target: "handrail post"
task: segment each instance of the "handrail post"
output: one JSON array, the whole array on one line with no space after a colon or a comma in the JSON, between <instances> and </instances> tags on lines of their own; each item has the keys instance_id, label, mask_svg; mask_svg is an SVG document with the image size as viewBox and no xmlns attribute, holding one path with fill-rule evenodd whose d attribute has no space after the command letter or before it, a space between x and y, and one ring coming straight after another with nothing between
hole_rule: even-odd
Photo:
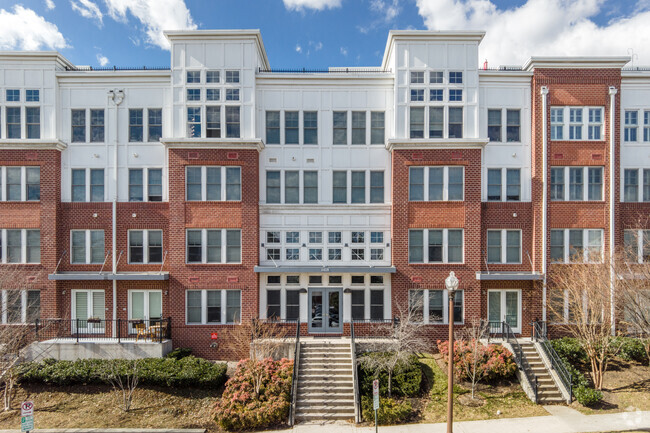
<instances>
[{"instance_id":1,"label":"handrail post","mask_svg":"<svg viewBox=\"0 0 650 433\"><path fill-rule=\"evenodd\" d=\"M118 343L122 342L121 341L121 319L118 318L117 321L117 333Z\"/></svg>"},{"instance_id":2,"label":"handrail post","mask_svg":"<svg viewBox=\"0 0 650 433\"><path fill-rule=\"evenodd\" d=\"M79 343L79 318L77 318L76 321L76 342Z\"/></svg>"}]
</instances>

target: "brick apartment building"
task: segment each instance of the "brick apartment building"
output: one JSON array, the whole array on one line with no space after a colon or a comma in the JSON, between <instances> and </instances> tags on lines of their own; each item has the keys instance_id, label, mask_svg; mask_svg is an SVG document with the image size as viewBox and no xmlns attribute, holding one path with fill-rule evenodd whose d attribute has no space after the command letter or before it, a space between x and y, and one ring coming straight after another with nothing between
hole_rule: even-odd
<instances>
[{"instance_id":1,"label":"brick apartment building","mask_svg":"<svg viewBox=\"0 0 650 433\"><path fill-rule=\"evenodd\" d=\"M69 333L92 332L115 337L115 320L170 320L173 346L190 347L199 355L214 359L231 356L211 344L214 331L223 342L238 323L257 317L301 322L303 335L340 335L349 333L349 322L388 321L409 305L434 339L447 334L447 296L443 279L454 270L463 293L456 297L455 319L461 324L477 318L508 322L516 334L530 335L533 320L563 321L569 316L550 318L545 304L564 300L548 296L545 271L584 249L585 260L594 261L634 238L633 231L649 228L638 223L650 208L650 72L627 67L628 57L531 58L524 66L489 69L477 61L482 32L390 31L381 67L311 71L271 70L259 30L170 31L171 66L163 69L98 69L77 67L55 52L1 52L0 62L0 269L19 268L16 288L29 288L16 298L9 290L2 293L3 323L32 322L37 317L70 321ZM638 245L640 262L647 246Z\"/></svg>"}]
</instances>

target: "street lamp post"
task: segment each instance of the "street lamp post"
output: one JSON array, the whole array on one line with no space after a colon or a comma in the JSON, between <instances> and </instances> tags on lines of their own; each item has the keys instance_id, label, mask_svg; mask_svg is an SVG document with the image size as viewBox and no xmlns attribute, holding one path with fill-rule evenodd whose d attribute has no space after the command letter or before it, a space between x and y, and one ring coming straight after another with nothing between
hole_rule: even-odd
<instances>
[{"instance_id":1,"label":"street lamp post","mask_svg":"<svg viewBox=\"0 0 650 433\"><path fill-rule=\"evenodd\" d=\"M454 352L454 303L455 291L458 289L459 281L452 270L449 275L445 280L445 285L448 292L449 303L448 307L449 315L449 334L448 345L449 349L448 370L448 397L447 420L447 433L453 433L453 380L454 370L453 366Z\"/></svg>"}]
</instances>

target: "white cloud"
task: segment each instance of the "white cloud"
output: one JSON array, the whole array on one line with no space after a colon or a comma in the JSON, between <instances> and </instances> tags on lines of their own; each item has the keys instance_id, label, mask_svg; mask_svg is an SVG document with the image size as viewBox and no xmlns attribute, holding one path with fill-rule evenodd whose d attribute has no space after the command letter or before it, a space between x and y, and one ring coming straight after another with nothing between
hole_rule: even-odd
<instances>
[{"instance_id":1,"label":"white cloud","mask_svg":"<svg viewBox=\"0 0 650 433\"><path fill-rule=\"evenodd\" d=\"M318 51L322 49L323 47L323 43L319 41L320 42L315 43L314 46L314 51ZM311 42L310 43L311 45Z\"/></svg>"},{"instance_id":2,"label":"white cloud","mask_svg":"<svg viewBox=\"0 0 650 433\"><path fill-rule=\"evenodd\" d=\"M298 43L295 48L295 51L298 53L302 53L302 48Z\"/></svg>"},{"instance_id":3,"label":"white cloud","mask_svg":"<svg viewBox=\"0 0 650 433\"><path fill-rule=\"evenodd\" d=\"M110 62L108 58L105 56L99 53L96 55L97 61L102 67L107 65Z\"/></svg>"},{"instance_id":4,"label":"white cloud","mask_svg":"<svg viewBox=\"0 0 650 433\"><path fill-rule=\"evenodd\" d=\"M341 6L341 0L283 0L285 7L289 10L294 10L301 11L307 9L312 9L320 11L324 9L333 9Z\"/></svg>"},{"instance_id":5,"label":"white cloud","mask_svg":"<svg viewBox=\"0 0 650 433\"><path fill-rule=\"evenodd\" d=\"M95 3L90 0L77 0L79 1L70 0L70 3L73 10L77 12L83 17L90 19L96 19L100 28L103 24L103 15L99 8Z\"/></svg>"},{"instance_id":6,"label":"white cloud","mask_svg":"<svg viewBox=\"0 0 650 433\"><path fill-rule=\"evenodd\" d=\"M390 24L399 14L401 10L399 3L400 0L370 0L370 11L374 14L380 16L369 24L364 26L358 24L357 28L361 33L366 34L382 25Z\"/></svg>"},{"instance_id":7,"label":"white cloud","mask_svg":"<svg viewBox=\"0 0 650 433\"><path fill-rule=\"evenodd\" d=\"M15 5L12 13L4 9L0 9L0 49L38 50L43 48L56 49L66 48L67 44L65 39L58 29L56 25L47 21L30 9L26 9L20 5Z\"/></svg>"},{"instance_id":8,"label":"white cloud","mask_svg":"<svg viewBox=\"0 0 650 433\"><path fill-rule=\"evenodd\" d=\"M614 18L601 27L593 21L594 17L605 10L605 5L611 0L528 0L518 8L500 9L490 0L417 0L417 6L426 26L432 30L486 30L486 35L479 48L481 62L485 57L492 66L504 64L521 65L529 56L628 55L627 48L633 48L641 64L650 64L650 13L641 1L641 11L632 16Z\"/></svg>"},{"instance_id":9,"label":"white cloud","mask_svg":"<svg viewBox=\"0 0 650 433\"><path fill-rule=\"evenodd\" d=\"M104 0L108 8L108 12L113 19L123 21L127 21L127 13L129 13L139 20L144 27L148 43L155 45L163 49L170 49L169 44L163 34L163 30L192 30L197 28L186 5L184 0Z\"/></svg>"},{"instance_id":10,"label":"white cloud","mask_svg":"<svg viewBox=\"0 0 650 433\"><path fill-rule=\"evenodd\" d=\"M347 56L348 55L348 51L347 47L340 47L340 52L343 56Z\"/></svg>"},{"instance_id":11,"label":"white cloud","mask_svg":"<svg viewBox=\"0 0 650 433\"><path fill-rule=\"evenodd\" d=\"M45 0L45 5L48 10L53 10L56 6L53 0Z\"/></svg>"}]
</instances>

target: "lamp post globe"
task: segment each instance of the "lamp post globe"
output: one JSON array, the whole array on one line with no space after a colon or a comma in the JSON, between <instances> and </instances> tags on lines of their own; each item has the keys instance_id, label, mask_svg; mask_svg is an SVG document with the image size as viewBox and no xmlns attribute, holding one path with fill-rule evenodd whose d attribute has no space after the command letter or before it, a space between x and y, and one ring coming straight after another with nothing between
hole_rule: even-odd
<instances>
[{"instance_id":1,"label":"lamp post globe","mask_svg":"<svg viewBox=\"0 0 650 433\"><path fill-rule=\"evenodd\" d=\"M448 393L447 428L447 433L453 433L453 380L454 368L453 364L454 356L454 301L455 293L459 285L459 281L452 270L449 275L445 280L445 286L448 292L449 306L448 304L449 328L448 351Z\"/></svg>"}]
</instances>

